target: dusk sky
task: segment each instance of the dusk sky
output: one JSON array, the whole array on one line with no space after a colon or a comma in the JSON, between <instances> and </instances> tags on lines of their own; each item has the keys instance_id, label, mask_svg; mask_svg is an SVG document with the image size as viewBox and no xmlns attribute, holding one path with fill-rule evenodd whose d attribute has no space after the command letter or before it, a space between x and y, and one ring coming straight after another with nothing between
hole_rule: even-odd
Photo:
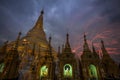
<instances>
[{"instance_id":1,"label":"dusk sky","mask_svg":"<svg viewBox=\"0 0 120 80\"><path fill-rule=\"evenodd\" d=\"M102 39L104 42L109 54L111 54L113 58L119 62L120 60L120 0L0 0L0 44L2 44L7 40L11 41L15 40L17 35L19 31L21 31L23 36L34 26L39 16L42 9L44 9L44 31L46 32L47 38L51 35L52 37L52 43L53 47L57 50L57 47L62 45L65 41L66 33L68 32L70 36L70 42L72 49L72 50L76 52L76 55L80 55L82 53L83 45L83 35L85 31L89 45L90 49L92 41L96 47L96 50L99 51L100 49L100 40Z\"/></svg>"}]
</instances>

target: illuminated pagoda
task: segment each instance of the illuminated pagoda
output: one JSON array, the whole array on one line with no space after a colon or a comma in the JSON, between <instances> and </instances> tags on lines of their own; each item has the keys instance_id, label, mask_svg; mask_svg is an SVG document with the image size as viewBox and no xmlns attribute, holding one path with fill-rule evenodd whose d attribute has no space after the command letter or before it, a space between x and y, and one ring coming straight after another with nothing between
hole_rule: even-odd
<instances>
[{"instance_id":1,"label":"illuminated pagoda","mask_svg":"<svg viewBox=\"0 0 120 80\"><path fill-rule=\"evenodd\" d=\"M20 62L18 51L17 48L18 50L18 44L20 37L21 33L20 32L16 41L15 40L16 44L15 42L15 47L11 49L7 54L6 52L6 56L3 58L5 58L3 63L1 65L1 70L2 74L0 75L0 79L3 80L14 80L18 79L19 75L19 71L17 70L19 70L19 66ZM7 43L5 45L7 48Z\"/></svg>"},{"instance_id":2,"label":"illuminated pagoda","mask_svg":"<svg viewBox=\"0 0 120 80\"><path fill-rule=\"evenodd\" d=\"M101 80L101 74L97 71L99 71L99 67L100 59L98 55L95 50L94 45L92 45L93 51L94 52L91 51L89 47L87 41L85 33L84 36L84 41L83 50L83 54L81 56L81 63L83 70L82 68L84 79L85 77L85 80L94 78L94 77L98 80L98 78Z\"/></svg>"},{"instance_id":3,"label":"illuminated pagoda","mask_svg":"<svg viewBox=\"0 0 120 80\"><path fill-rule=\"evenodd\" d=\"M40 15L34 27L30 30L28 32L24 37L20 38L21 33L19 33L17 40L10 42L6 42L3 47L0 48L0 80L111 80L109 79L113 80L119 78L120 70L120 66L118 66L115 62L109 55L106 49L103 41L101 41L101 50L103 55L101 59L100 56L97 52L96 52L94 44L92 42L92 52L91 49L89 47L88 42L87 44L86 34L84 34L84 38L83 51L81 58L76 58L74 53L72 51L69 40L69 35L67 32L66 37L66 41L65 45L62 46L62 50L61 51L59 46L58 51L57 53L53 48L52 45L51 41L52 39L51 35L48 40L47 42L45 31L44 33L43 21L44 11L42 10ZM112 66L112 70L111 68Z\"/></svg>"},{"instance_id":4,"label":"illuminated pagoda","mask_svg":"<svg viewBox=\"0 0 120 80\"><path fill-rule=\"evenodd\" d=\"M52 47L51 45L51 48L50 47L49 43L46 38L46 35L43 28L43 19L44 11L42 10L40 15L34 27L29 31L28 31L27 35L23 37L19 40L19 44L17 49L19 54L19 57L21 61L19 67L19 78L23 80L30 79L31 79L31 75L34 73L31 73L32 69L32 66L35 66L36 70L36 74L39 74L34 77L38 78L36 77L40 78L37 76L40 76L41 72L40 74L41 71L39 70L42 70L41 67L46 64L46 57L48 57L48 53L49 53L52 54L51 55L53 59L53 63L55 59L56 61L56 57L57 55L55 51ZM8 54L8 52L14 48L15 48L16 41L13 41L9 43L8 42L6 51ZM4 66L2 66L5 61L2 58L0 66L1 64L2 68ZM6 52L2 52L5 50L1 50L1 53L5 53ZM51 53L50 53L50 49L52 50L51 51ZM2 69L1 72L0 74L2 74ZM48 64L46 67L49 66ZM39 67L37 66L38 64L39 66Z\"/></svg>"},{"instance_id":5,"label":"illuminated pagoda","mask_svg":"<svg viewBox=\"0 0 120 80\"><path fill-rule=\"evenodd\" d=\"M61 53L60 52L58 58L59 56L59 72L58 76L59 74L58 78L60 78L57 80L61 79L62 80L71 80L76 79L74 80L79 80L79 74L77 73L78 69L77 61L75 57L75 54L72 52L69 41L69 34L66 35L66 40L65 47L63 47L63 49Z\"/></svg>"}]
</instances>

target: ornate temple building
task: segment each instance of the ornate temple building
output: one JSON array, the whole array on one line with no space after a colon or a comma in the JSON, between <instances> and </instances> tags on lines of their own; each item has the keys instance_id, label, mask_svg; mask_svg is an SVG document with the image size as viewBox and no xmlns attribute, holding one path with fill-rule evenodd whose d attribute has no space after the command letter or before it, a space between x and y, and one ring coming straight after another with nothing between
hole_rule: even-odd
<instances>
[{"instance_id":1,"label":"ornate temple building","mask_svg":"<svg viewBox=\"0 0 120 80\"><path fill-rule=\"evenodd\" d=\"M101 45L102 57L97 53L95 49L94 44L92 44L92 52L87 42L86 36L84 33L84 37L83 52L80 58L76 58L75 55L72 51L69 40L69 35L67 32L66 37L66 41L65 45L62 46L62 50L61 51L59 46L58 48L58 52L55 51L52 46L51 39L52 41L51 35L48 40L47 42L45 31L44 33L43 20L44 11L42 10L40 15L35 25L24 37L20 38L21 32L19 34L16 40L8 43L9 42L5 42L5 44L0 49L0 59L0 80L110 80L119 79L120 77L120 64L118 67L118 65L109 55L106 49L103 41L101 41Z\"/></svg>"}]
</instances>

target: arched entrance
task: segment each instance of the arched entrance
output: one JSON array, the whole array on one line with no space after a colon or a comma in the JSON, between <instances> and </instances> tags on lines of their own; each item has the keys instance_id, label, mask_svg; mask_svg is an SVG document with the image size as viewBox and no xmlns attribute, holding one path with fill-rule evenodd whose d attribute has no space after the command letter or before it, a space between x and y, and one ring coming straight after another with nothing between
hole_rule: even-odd
<instances>
[{"instance_id":1,"label":"arched entrance","mask_svg":"<svg viewBox=\"0 0 120 80\"><path fill-rule=\"evenodd\" d=\"M47 77L48 75L48 67L45 65L41 67L40 70L40 77Z\"/></svg>"},{"instance_id":2,"label":"arched entrance","mask_svg":"<svg viewBox=\"0 0 120 80\"><path fill-rule=\"evenodd\" d=\"M97 70L95 65L91 64L90 66L89 64L89 70L90 80L98 80L98 77Z\"/></svg>"},{"instance_id":3,"label":"arched entrance","mask_svg":"<svg viewBox=\"0 0 120 80\"><path fill-rule=\"evenodd\" d=\"M2 73L4 69L5 64L3 63L1 63L0 66L0 73Z\"/></svg>"},{"instance_id":4,"label":"arched entrance","mask_svg":"<svg viewBox=\"0 0 120 80\"><path fill-rule=\"evenodd\" d=\"M72 77L72 66L69 64L65 64L63 70L64 77Z\"/></svg>"}]
</instances>

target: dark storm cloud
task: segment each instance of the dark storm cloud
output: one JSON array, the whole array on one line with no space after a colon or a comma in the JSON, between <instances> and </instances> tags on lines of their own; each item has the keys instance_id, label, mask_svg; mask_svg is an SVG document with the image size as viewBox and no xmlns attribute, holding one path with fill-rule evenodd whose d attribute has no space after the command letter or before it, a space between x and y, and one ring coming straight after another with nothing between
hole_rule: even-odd
<instances>
[{"instance_id":1,"label":"dark storm cloud","mask_svg":"<svg viewBox=\"0 0 120 80\"><path fill-rule=\"evenodd\" d=\"M16 36L19 31L25 31L27 30L26 27L30 27L31 25L30 21L27 20L31 19L32 21L32 18L31 18L34 13L35 5L34 5L32 0L28 0L30 1L28 2L25 0L16 0L18 1L14 0L0 0L0 41L2 42L8 40L13 40Z\"/></svg>"},{"instance_id":2,"label":"dark storm cloud","mask_svg":"<svg viewBox=\"0 0 120 80\"><path fill-rule=\"evenodd\" d=\"M119 25L120 17L119 18L120 12L120 0L0 0L0 43L5 41L6 40L14 40L16 37L18 32L22 30L24 36L27 32L29 30L33 27L37 20L39 16L42 9L44 9L44 29L47 35L47 39L51 34L52 38L52 44L56 50L59 45L61 46L61 45L65 43L66 35L67 31L70 35L70 42L72 49L78 54L76 55L80 55L82 54L83 42L83 33L86 32L88 41L91 47L91 43L92 41L96 45L97 49L100 49L99 43L102 38L105 42L105 45L111 54L116 54L120 52L119 49L118 51L120 43L118 43L120 40L119 35L120 35L119 31L120 31ZM109 44L111 43L112 45Z\"/></svg>"},{"instance_id":3,"label":"dark storm cloud","mask_svg":"<svg viewBox=\"0 0 120 80\"><path fill-rule=\"evenodd\" d=\"M101 15L103 16L107 16L111 23L112 22L120 22L120 0L99 0L95 1L95 2L97 9L100 9L101 11Z\"/></svg>"}]
</instances>

